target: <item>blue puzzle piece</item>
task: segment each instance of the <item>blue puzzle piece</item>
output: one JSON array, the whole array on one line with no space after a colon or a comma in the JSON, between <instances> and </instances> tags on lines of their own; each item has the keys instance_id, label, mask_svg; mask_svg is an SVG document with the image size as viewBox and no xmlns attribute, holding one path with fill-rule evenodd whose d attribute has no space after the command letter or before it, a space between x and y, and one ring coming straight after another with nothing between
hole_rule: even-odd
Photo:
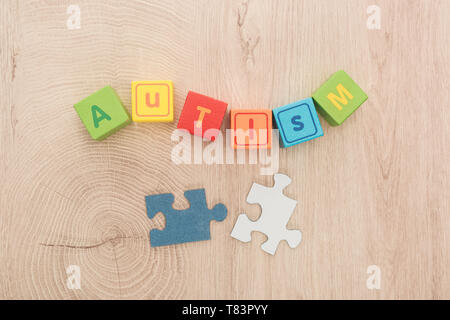
<instances>
[{"instance_id":1,"label":"blue puzzle piece","mask_svg":"<svg viewBox=\"0 0 450 320\"><path fill-rule=\"evenodd\" d=\"M274 109L273 112L275 121L280 132L280 136L284 147L288 147L310 140L323 136L323 132L312 98L309 98Z\"/></svg>"},{"instance_id":2,"label":"blue puzzle piece","mask_svg":"<svg viewBox=\"0 0 450 320\"><path fill-rule=\"evenodd\" d=\"M154 218L157 213L161 212L165 216L166 226L164 230L159 230L155 229L150 231L150 236L151 246L155 247L197 241L210 240L210 220L223 221L227 215L227 208L222 204L217 204L211 210L207 207L205 189L188 190L184 194L186 198L190 203L190 207L185 210L175 210L173 207L174 198L173 194L162 194L146 196L146 200L147 214L150 219Z\"/></svg>"}]
</instances>

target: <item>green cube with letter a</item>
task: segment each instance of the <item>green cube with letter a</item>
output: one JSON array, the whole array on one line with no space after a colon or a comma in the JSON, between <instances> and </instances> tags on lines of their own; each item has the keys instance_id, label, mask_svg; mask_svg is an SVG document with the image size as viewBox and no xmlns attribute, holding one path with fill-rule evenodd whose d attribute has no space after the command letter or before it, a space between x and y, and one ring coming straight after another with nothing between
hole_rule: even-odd
<instances>
[{"instance_id":1,"label":"green cube with letter a","mask_svg":"<svg viewBox=\"0 0 450 320\"><path fill-rule=\"evenodd\" d=\"M113 88L107 86L76 104L74 107L86 128L93 139L98 140L102 140L124 127L131 123L130 117Z\"/></svg>"}]
</instances>

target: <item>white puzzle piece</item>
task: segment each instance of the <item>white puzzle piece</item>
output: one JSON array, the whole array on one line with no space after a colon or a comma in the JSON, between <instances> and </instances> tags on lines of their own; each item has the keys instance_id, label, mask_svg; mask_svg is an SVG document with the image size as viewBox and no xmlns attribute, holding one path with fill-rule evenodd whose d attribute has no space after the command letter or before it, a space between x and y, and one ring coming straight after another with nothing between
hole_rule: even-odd
<instances>
[{"instance_id":1,"label":"white puzzle piece","mask_svg":"<svg viewBox=\"0 0 450 320\"><path fill-rule=\"evenodd\" d=\"M274 179L275 183L273 187L267 187L254 183L253 184L247 198L247 202L251 204L260 204L262 211L260 218L256 221L249 220L246 214L240 214L231 234L232 237L243 242L251 242L251 232L258 231L266 234L268 240L262 244L261 248L269 254L274 255L281 240L286 240L291 248L295 248L300 244L302 237L302 233L298 230L288 230L286 226L297 204L297 201L287 197L283 193L283 189L290 184L292 180L287 175L281 174L275 174Z\"/></svg>"}]
</instances>

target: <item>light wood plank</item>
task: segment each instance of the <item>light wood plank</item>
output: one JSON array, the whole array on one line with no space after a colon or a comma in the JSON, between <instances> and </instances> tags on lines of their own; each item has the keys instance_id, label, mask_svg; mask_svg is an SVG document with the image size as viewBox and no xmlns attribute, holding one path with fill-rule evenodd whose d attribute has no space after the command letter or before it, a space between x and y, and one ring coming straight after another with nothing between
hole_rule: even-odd
<instances>
[{"instance_id":1,"label":"light wood plank","mask_svg":"<svg viewBox=\"0 0 450 320\"><path fill-rule=\"evenodd\" d=\"M81 29L67 30L67 8L73 1L25 1L4 0L0 2L0 79L0 181L0 298L5 299L175 299L323 299L446 299L450 298L449 136L449 1L378 0L382 21L381 31L366 29L367 9L372 1L342 1L258 0L208 1L80 0ZM170 161L174 124L133 124L102 142L91 141L72 105L105 85L114 86L127 108L131 108L131 80L169 79L175 82L176 121L189 89L229 102L231 108L272 108L307 97L338 69L345 69L366 92L370 99L340 127L332 128L321 119L325 137L280 152L280 170L294 179L285 193L300 202L288 226L303 231L303 243L293 251L283 242L274 258L259 250L265 236L254 233L252 244L239 243L229 236L238 214L244 212L257 219L260 209L245 202L251 183L273 184L272 177L259 175L259 166L239 165L175 165ZM188 205L182 191L205 186L209 205L225 202L230 214L224 222L211 224L212 241L160 248L149 247L149 229L164 225L164 219L148 220L143 196L159 192L174 192L178 209ZM66 267L72 264L81 266L81 291L66 288ZM382 290L366 289L367 266L378 265L382 272Z\"/></svg>"}]
</instances>

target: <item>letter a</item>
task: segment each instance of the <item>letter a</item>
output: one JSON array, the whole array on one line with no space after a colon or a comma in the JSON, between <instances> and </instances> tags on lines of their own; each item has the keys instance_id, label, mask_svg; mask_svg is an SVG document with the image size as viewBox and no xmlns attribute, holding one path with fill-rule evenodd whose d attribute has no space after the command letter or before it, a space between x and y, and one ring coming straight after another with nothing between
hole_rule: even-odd
<instances>
[{"instance_id":1,"label":"letter a","mask_svg":"<svg viewBox=\"0 0 450 320\"><path fill-rule=\"evenodd\" d=\"M378 291L381 287L381 269L376 265L372 265L367 268L367 274L371 274L370 275L366 282L366 285L369 290L377 289Z\"/></svg>"},{"instance_id":2,"label":"letter a","mask_svg":"<svg viewBox=\"0 0 450 320\"><path fill-rule=\"evenodd\" d=\"M107 121L111 120L111 117L106 113L99 107L97 105L93 105L91 108L94 125L95 128L98 128L101 121L106 119ZM101 115L98 118L97 114Z\"/></svg>"},{"instance_id":3,"label":"letter a","mask_svg":"<svg viewBox=\"0 0 450 320\"><path fill-rule=\"evenodd\" d=\"M367 9L367 14L371 14L370 15L367 20L367 28L370 30L380 30L381 26L381 11L379 6L375 5L370 5Z\"/></svg>"}]
</instances>

